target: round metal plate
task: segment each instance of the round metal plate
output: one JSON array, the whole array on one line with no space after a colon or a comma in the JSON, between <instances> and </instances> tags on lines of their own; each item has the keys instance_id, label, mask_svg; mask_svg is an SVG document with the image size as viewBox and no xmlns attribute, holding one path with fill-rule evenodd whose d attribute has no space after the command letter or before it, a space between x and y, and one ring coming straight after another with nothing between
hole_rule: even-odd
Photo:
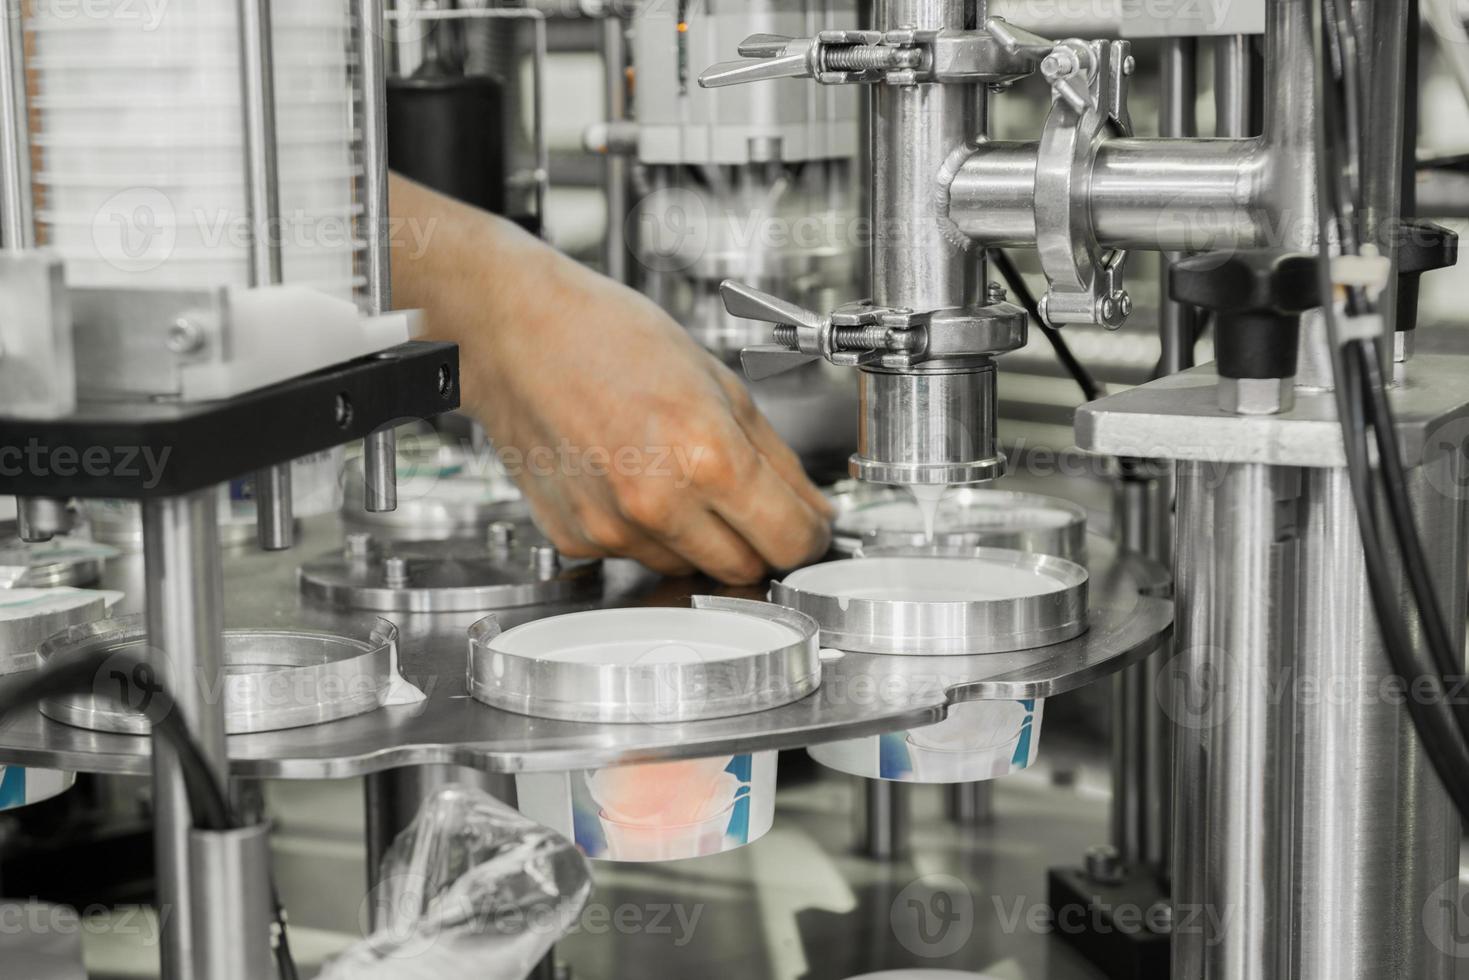
<instances>
[{"instance_id":1,"label":"round metal plate","mask_svg":"<svg viewBox=\"0 0 1469 980\"><path fill-rule=\"evenodd\" d=\"M370 712L382 705L391 687L398 633L396 626L380 619L363 640L319 632L266 629L227 629L224 635L226 730L229 734L259 733L311 726ZM43 663L85 652L129 653L147 659L155 654L148 647L143 617L133 616L77 626L45 641L38 652ZM100 692L103 685L110 694L116 678L98 678L99 694L85 693L43 700L40 711L53 720L84 729L123 734L148 735L150 721Z\"/></svg>"},{"instance_id":2,"label":"round metal plate","mask_svg":"<svg viewBox=\"0 0 1469 980\"><path fill-rule=\"evenodd\" d=\"M21 541L16 535L15 524L11 523L0 524L0 568L25 568L11 584L15 587L44 588L89 586L101 580L106 560L117 555L116 550L88 539L69 535L60 536L48 542L32 544Z\"/></svg>"},{"instance_id":3,"label":"round metal plate","mask_svg":"<svg viewBox=\"0 0 1469 980\"><path fill-rule=\"evenodd\" d=\"M43 641L54 634L74 626L99 620L106 615L107 597L102 593L46 590L44 595L27 590L0 590L0 676L34 668L40 662L36 652Z\"/></svg>"},{"instance_id":4,"label":"round metal plate","mask_svg":"<svg viewBox=\"0 0 1469 980\"><path fill-rule=\"evenodd\" d=\"M822 626L822 644L845 651L913 655L951 655L998 653L1042 647L1076 637L1086 630L1088 572L1081 565L1059 558L1004 549L978 548L959 551L901 548L902 553L836 561L797 570L772 586L771 601L810 615Z\"/></svg>"},{"instance_id":5,"label":"round metal plate","mask_svg":"<svg viewBox=\"0 0 1469 980\"><path fill-rule=\"evenodd\" d=\"M488 705L521 714L570 721L616 723L678 723L747 714L790 704L815 692L821 677L817 624L808 616L760 601L694 596L692 608L637 608L596 610L546 618L501 633L493 616L479 622L470 631L470 684L472 696Z\"/></svg>"},{"instance_id":6,"label":"round metal plate","mask_svg":"<svg viewBox=\"0 0 1469 980\"><path fill-rule=\"evenodd\" d=\"M298 573L301 591L306 597L342 608L421 613L483 611L549 603L597 595L601 587L601 562L558 560L552 565L539 564L537 558L549 547L526 525L519 525L520 539L501 548L469 541L413 542L379 542L364 535L351 536L346 550L323 556L302 566ZM394 562L401 563L400 574L394 572Z\"/></svg>"},{"instance_id":7,"label":"round metal plate","mask_svg":"<svg viewBox=\"0 0 1469 980\"><path fill-rule=\"evenodd\" d=\"M954 488L945 495L936 514L934 543L948 547L984 547L1003 548L1082 561L1085 557L1086 513L1081 507L1066 501L1041 495L986 489ZM851 558L867 547L924 546L926 537L921 513L912 495L904 488L845 481L826 493L836 510L832 550Z\"/></svg>"}]
</instances>

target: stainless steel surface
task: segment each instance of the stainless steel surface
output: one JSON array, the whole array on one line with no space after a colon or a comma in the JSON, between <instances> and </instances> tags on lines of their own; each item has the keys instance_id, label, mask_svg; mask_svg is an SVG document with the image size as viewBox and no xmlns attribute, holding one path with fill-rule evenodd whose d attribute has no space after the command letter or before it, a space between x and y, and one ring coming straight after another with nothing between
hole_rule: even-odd
<instances>
[{"instance_id":1,"label":"stainless steel surface","mask_svg":"<svg viewBox=\"0 0 1469 980\"><path fill-rule=\"evenodd\" d=\"M884 371L868 369L860 370L858 449L850 461L851 476L873 483L941 485L981 483L1004 475L1006 462L997 445L998 400L994 362L982 357L977 365L951 365L941 361L931 362L922 371Z\"/></svg>"},{"instance_id":2,"label":"stainless steel surface","mask_svg":"<svg viewBox=\"0 0 1469 980\"><path fill-rule=\"evenodd\" d=\"M1219 378L1218 405L1222 411L1233 414L1263 416L1276 415L1291 410L1295 401L1294 378Z\"/></svg>"},{"instance_id":3,"label":"stainless steel surface","mask_svg":"<svg viewBox=\"0 0 1469 980\"><path fill-rule=\"evenodd\" d=\"M1100 245L1109 248L1204 251L1212 248L1255 247L1268 244L1273 231L1262 208L1272 156L1262 139L1228 139L1108 137L1099 145L1089 179L1090 223ZM1036 237L1034 210L1037 142L996 141L979 145L963 163L951 187L949 213L956 226L977 243L991 247L1035 245Z\"/></svg>"},{"instance_id":4,"label":"stainless steel surface","mask_svg":"<svg viewBox=\"0 0 1469 980\"><path fill-rule=\"evenodd\" d=\"M496 546L470 540L378 542L354 536L343 551L330 552L304 564L299 571L300 590L306 598L340 608L409 613L470 612L529 606L596 596L602 584L602 564L598 561L545 562L537 556L546 541L525 524L517 538L502 554Z\"/></svg>"},{"instance_id":5,"label":"stainless steel surface","mask_svg":"<svg viewBox=\"0 0 1469 980\"><path fill-rule=\"evenodd\" d=\"M1042 647L1073 639L1087 629L1087 570L1081 565L1056 557L983 547L954 549L934 548L868 550L866 558L841 560L804 569L771 584L771 601L810 615L821 627L823 645L846 651L904 656L979 655ZM919 556L952 567L948 575L957 586L969 576L1002 568L1046 582L1052 591L1015 598L956 600L883 599L827 590L826 584L853 571L875 571L894 554Z\"/></svg>"},{"instance_id":6,"label":"stainless steel surface","mask_svg":"<svg viewBox=\"0 0 1469 980\"><path fill-rule=\"evenodd\" d=\"M784 627L792 639L786 645L752 654L715 658L669 637L661 624L640 629L635 618L640 610L605 610L571 615L596 618L602 635L647 645L645 657L627 664L551 658L549 649L532 654L515 652L508 636L502 642L499 622L493 615L475 624L469 631L469 692L476 700L502 710L529 716L590 723L655 724L695 721L746 715L793 703L814 693L822 680L817 624L808 616L764 602L709 596L693 596L688 616L695 630L700 617L709 622L705 634L712 639L722 635L721 613L752 617ZM673 657L658 660L657 652L675 649Z\"/></svg>"},{"instance_id":7,"label":"stainless steel surface","mask_svg":"<svg viewBox=\"0 0 1469 980\"><path fill-rule=\"evenodd\" d=\"M948 784L941 787L945 797L945 809L948 819L959 826L978 827L993 824L995 817L994 803L995 791L995 781L980 781L982 782Z\"/></svg>"},{"instance_id":8,"label":"stainless steel surface","mask_svg":"<svg viewBox=\"0 0 1469 980\"><path fill-rule=\"evenodd\" d=\"M38 544L46 542L70 529L71 521L65 500L46 497L16 497L16 533L23 544Z\"/></svg>"},{"instance_id":9,"label":"stainless steel surface","mask_svg":"<svg viewBox=\"0 0 1469 980\"><path fill-rule=\"evenodd\" d=\"M386 75L384 0L353 0L357 66L363 163L359 202L362 208L363 239L365 243L366 311L373 315L385 313L393 308L391 295L388 142L386 136ZM395 47L405 43L395 37Z\"/></svg>"},{"instance_id":10,"label":"stainless steel surface","mask_svg":"<svg viewBox=\"0 0 1469 980\"><path fill-rule=\"evenodd\" d=\"M1121 860L1131 866L1151 869L1164 881L1170 876L1172 829L1172 719L1164 704L1162 679L1172 655L1172 647L1165 644L1143 661L1116 675L1113 680L1111 743L1112 806L1110 824L1111 842ZM1171 506L1172 472L1165 466L1154 466L1140 473L1136 472L1118 481L1115 526L1120 545L1126 551L1165 562L1171 558L1173 535ZM1171 594L1171 583L1160 584L1154 594Z\"/></svg>"},{"instance_id":11,"label":"stainless steel surface","mask_svg":"<svg viewBox=\"0 0 1469 980\"><path fill-rule=\"evenodd\" d=\"M811 698L758 714L727 719L664 725L589 725L529 718L493 709L469 699L465 684L467 628L483 614L399 616L402 673L430 696L424 704L386 707L367 715L289 732L234 736L228 741L235 775L263 778L343 778L411 765L453 763L497 772L554 771L785 748L912 728L939 721L949 700L1016 699L1053 696L1096 681L1149 653L1170 628L1171 603L1139 594L1132 561L1121 559L1105 541L1094 540L1087 550L1091 569L1089 629L1082 637L1035 651L965 657L890 657L850 653L823 666L823 687ZM16 713L0 737L0 757L9 762L85 771L143 774L148 768L148 744L140 738L87 732L48 721L34 711ZM251 551L235 556L228 573L231 625L271 623L338 633L361 627L363 617L300 600L290 563L281 556ZM694 591L708 591L698 580L661 581L628 562L608 562L602 595L589 600L498 612L505 628L551 614L587 608L683 604ZM333 520L306 521L304 546L321 549L341 540ZM113 562L106 584L127 588L142 572L135 562ZM759 598L757 590L730 590L732 597Z\"/></svg>"},{"instance_id":12,"label":"stainless steel surface","mask_svg":"<svg viewBox=\"0 0 1469 980\"><path fill-rule=\"evenodd\" d=\"M398 464L396 431L391 426L370 434L364 441L363 452L364 493L363 498L364 509L370 514L391 513L398 508Z\"/></svg>"},{"instance_id":13,"label":"stainless steel surface","mask_svg":"<svg viewBox=\"0 0 1469 980\"><path fill-rule=\"evenodd\" d=\"M237 0L239 32L243 129L245 201L245 221L250 243L250 284L257 287L280 284L283 278L279 171L276 137L276 106L271 5L270 0Z\"/></svg>"},{"instance_id":14,"label":"stainless steel surface","mask_svg":"<svg viewBox=\"0 0 1469 980\"><path fill-rule=\"evenodd\" d=\"M35 231L31 182L31 151L29 135L29 112L26 96L25 43L21 12L18 4L7 3L0 17L0 247L12 251L35 247Z\"/></svg>"},{"instance_id":15,"label":"stainless steel surface","mask_svg":"<svg viewBox=\"0 0 1469 980\"><path fill-rule=\"evenodd\" d=\"M294 544L295 521L293 507L291 463L286 463L269 467L256 473L254 483L257 518L257 538L260 548L269 551L289 550Z\"/></svg>"},{"instance_id":16,"label":"stainless steel surface","mask_svg":"<svg viewBox=\"0 0 1469 980\"><path fill-rule=\"evenodd\" d=\"M347 636L308 631L258 628L225 630L223 651L225 674L221 701L227 735L276 731L322 724L376 710L390 694L398 632L395 625L379 619L364 636ZM130 653L150 662L154 657L141 616L88 622L51 636L37 649L43 664L89 652ZM146 736L151 728L148 718L97 691L51 697L41 702L41 712L52 720L93 731Z\"/></svg>"},{"instance_id":17,"label":"stainless steel surface","mask_svg":"<svg viewBox=\"0 0 1469 980\"><path fill-rule=\"evenodd\" d=\"M625 156L609 147L604 155L603 174L606 198L603 256L603 271L611 278L619 282L629 283L630 258L625 224L630 210L629 166ZM629 82L626 38L627 26L620 16L606 16L600 25L600 52L603 60L604 118L609 128L626 122Z\"/></svg>"},{"instance_id":18,"label":"stainless steel surface","mask_svg":"<svg viewBox=\"0 0 1469 980\"><path fill-rule=\"evenodd\" d=\"M195 917L197 947L189 976L204 980L266 980L277 975L271 946L274 900L271 876L271 825L264 822L227 831L191 831L189 855L194 872L193 892L190 898Z\"/></svg>"},{"instance_id":19,"label":"stainless steel surface","mask_svg":"<svg viewBox=\"0 0 1469 980\"><path fill-rule=\"evenodd\" d=\"M1433 773L1400 698L1387 693L1396 684L1371 607L1348 479L1343 469L1313 469L1302 475L1301 541L1294 728L1294 804L1281 825L1289 828L1292 878L1289 975L1304 980L1362 980L1394 976L1447 980L1454 975L1461 911L1451 895L1459 879L1459 822L1437 776ZM1409 473L1410 495L1436 587L1456 644L1463 645L1469 537L1463 494L1442 492L1465 478L1464 456L1456 452ZM1404 614L1417 626L1402 584ZM1283 934L1282 922L1270 926Z\"/></svg>"},{"instance_id":20,"label":"stainless steel surface","mask_svg":"<svg viewBox=\"0 0 1469 980\"><path fill-rule=\"evenodd\" d=\"M0 620L0 676L34 668L41 662L36 652L43 641L57 632L102 618L107 608L105 599L99 595L73 604L69 608L52 609ZM0 606L6 605L6 595L0 591Z\"/></svg>"},{"instance_id":21,"label":"stainless steel surface","mask_svg":"<svg viewBox=\"0 0 1469 980\"><path fill-rule=\"evenodd\" d=\"M1255 135L1251 121L1253 98L1251 55L1252 36L1240 34L1217 37L1214 42L1214 90L1216 114L1216 136L1222 138L1243 138Z\"/></svg>"},{"instance_id":22,"label":"stainless steel surface","mask_svg":"<svg viewBox=\"0 0 1469 980\"><path fill-rule=\"evenodd\" d=\"M1168 38L1163 42L1160 85L1161 89L1159 135L1165 138L1183 138L1197 136L1195 113L1197 95L1198 40L1191 37ZM1172 264L1182 256L1177 252L1165 251L1159 262L1159 329L1162 346L1162 374L1170 374L1195 365L1194 347L1198 330L1199 310L1189 305L1176 302L1170 296L1169 278Z\"/></svg>"},{"instance_id":23,"label":"stainless steel surface","mask_svg":"<svg viewBox=\"0 0 1469 980\"><path fill-rule=\"evenodd\" d=\"M425 454L400 451L397 460L398 508L387 512L374 512L367 509L365 472L361 461L349 462L343 474L341 515L349 531L364 531L384 540L429 541L453 538L482 538L495 523L505 523L512 536L517 525L526 533L534 533L529 507L521 498L520 491L509 478L498 473L484 474L470 471L475 458L450 449Z\"/></svg>"},{"instance_id":24,"label":"stainless steel surface","mask_svg":"<svg viewBox=\"0 0 1469 980\"><path fill-rule=\"evenodd\" d=\"M1077 446L1091 452L1138 457L1329 467L1345 466L1333 393L1326 391L1297 388L1295 407L1288 412L1265 416L1230 416L1219 412L1215 396L1218 380L1212 363L1080 407L1076 419ZM1391 390L1405 462L1410 467L1447 450L1454 442L1434 437L1456 433L1455 423L1469 414L1462 397L1463 359L1453 355L1420 354L1410 363L1401 384Z\"/></svg>"},{"instance_id":25,"label":"stainless steel surface","mask_svg":"<svg viewBox=\"0 0 1469 980\"><path fill-rule=\"evenodd\" d=\"M1053 556L1083 562L1087 540L1087 518L1085 509L1058 498L1018 492L955 487L944 496L936 516L933 542L946 548L986 546ZM927 535L917 503L907 489L848 481L831 488L826 495L836 511L833 527L833 551L854 558L864 547L920 546L927 543Z\"/></svg>"},{"instance_id":26,"label":"stainless steel surface","mask_svg":"<svg viewBox=\"0 0 1469 980\"><path fill-rule=\"evenodd\" d=\"M1175 734L1174 900L1176 908L1229 911L1229 921L1208 929L1179 930L1172 941L1174 975L1212 980L1254 980L1261 977L1292 976L1284 924L1291 921L1290 787L1296 767L1292 754L1292 696L1281 696L1296 664L1296 585L1299 548L1296 512L1301 471L1250 464L1213 467L1198 462L1178 466L1177 651L1169 679Z\"/></svg>"},{"instance_id":27,"label":"stainless steel surface","mask_svg":"<svg viewBox=\"0 0 1469 980\"><path fill-rule=\"evenodd\" d=\"M153 660L210 769L224 782L230 765L225 742L223 705L209 695L223 685L223 588L217 521L217 495L213 488L186 496L146 501L143 505L146 624L157 651ZM128 743L141 764L133 767L135 773L151 771L154 791L154 838L159 907L171 911L163 930L161 953L163 978L173 980L188 977L196 953L197 909L193 904L195 878L191 865L192 818L177 753L162 738L149 739L112 735L103 737ZM98 736L76 730L84 744Z\"/></svg>"}]
</instances>

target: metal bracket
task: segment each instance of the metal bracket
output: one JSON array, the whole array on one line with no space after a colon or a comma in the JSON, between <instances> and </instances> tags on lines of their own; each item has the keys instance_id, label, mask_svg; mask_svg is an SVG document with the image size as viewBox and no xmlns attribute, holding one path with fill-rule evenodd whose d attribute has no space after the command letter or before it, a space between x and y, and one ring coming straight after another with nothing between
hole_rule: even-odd
<instances>
[{"instance_id":1,"label":"metal bracket","mask_svg":"<svg viewBox=\"0 0 1469 980\"><path fill-rule=\"evenodd\" d=\"M1042 61L1040 69L1052 86L1053 104L1042 133L1037 158L1035 189L1035 216L1038 252L1051 289L1041 302L1041 311L1050 324L1085 323L1116 329L1130 314L1133 304L1122 283L1127 253L1120 251L1103 252L1090 225L1089 178L1101 139L1107 135L1131 135L1131 122L1127 107L1127 80L1134 67L1127 41L1087 41L1069 39L1059 42Z\"/></svg>"}]
</instances>

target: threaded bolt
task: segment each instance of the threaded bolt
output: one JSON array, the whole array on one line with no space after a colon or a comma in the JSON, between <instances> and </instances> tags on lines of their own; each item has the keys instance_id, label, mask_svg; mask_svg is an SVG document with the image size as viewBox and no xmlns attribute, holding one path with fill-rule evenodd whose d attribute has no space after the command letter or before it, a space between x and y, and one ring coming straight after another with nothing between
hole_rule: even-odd
<instances>
[{"instance_id":1,"label":"threaded bolt","mask_svg":"<svg viewBox=\"0 0 1469 980\"><path fill-rule=\"evenodd\" d=\"M798 348L798 331L794 325L782 324L774 326L774 342L779 345L794 349Z\"/></svg>"},{"instance_id":2,"label":"threaded bolt","mask_svg":"<svg viewBox=\"0 0 1469 980\"><path fill-rule=\"evenodd\" d=\"M912 69L920 66L922 55L918 49L871 45L853 45L827 48L824 53L823 65L829 71L849 71L856 72L873 70Z\"/></svg>"},{"instance_id":3,"label":"threaded bolt","mask_svg":"<svg viewBox=\"0 0 1469 980\"><path fill-rule=\"evenodd\" d=\"M548 545L537 545L532 550L531 556L533 566L538 576L544 579L554 578L560 570L560 557L555 547Z\"/></svg>"},{"instance_id":4,"label":"threaded bolt","mask_svg":"<svg viewBox=\"0 0 1469 980\"><path fill-rule=\"evenodd\" d=\"M515 538L515 528L513 523L505 521L497 521L490 524L488 530L488 542L492 551L499 555L505 555L509 553Z\"/></svg>"}]
</instances>

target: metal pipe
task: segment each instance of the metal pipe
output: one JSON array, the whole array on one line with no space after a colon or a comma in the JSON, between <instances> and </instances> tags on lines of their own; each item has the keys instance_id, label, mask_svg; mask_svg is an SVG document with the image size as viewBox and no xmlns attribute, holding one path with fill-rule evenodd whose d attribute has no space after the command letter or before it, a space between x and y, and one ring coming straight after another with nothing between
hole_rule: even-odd
<instances>
[{"instance_id":1,"label":"metal pipe","mask_svg":"<svg viewBox=\"0 0 1469 980\"><path fill-rule=\"evenodd\" d=\"M250 285L254 287L279 284L283 279L275 99L270 0L237 0L240 34L241 100L243 119L246 225L250 238Z\"/></svg>"},{"instance_id":2,"label":"metal pipe","mask_svg":"<svg viewBox=\"0 0 1469 980\"><path fill-rule=\"evenodd\" d=\"M224 832L193 831L190 836L190 856L194 873L192 902L196 916L197 940L192 975L200 980L262 980L276 975L271 946L273 905L269 824L262 823Z\"/></svg>"},{"instance_id":3,"label":"metal pipe","mask_svg":"<svg viewBox=\"0 0 1469 980\"><path fill-rule=\"evenodd\" d=\"M367 311L374 315L391 311L390 227L386 89L387 68L383 46L384 31L383 0L354 0L357 31L357 53L362 114L361 120L363 167L361 197L366 255L366 289Z\"/></svg>"},{"instance_id":4,"label":"metal pipe","mask_svg":"<svg viewBox=\"0 0 1469 980\"><path fill-rule=\"evenodd\" d=\"M1129 866L1150 868L1166 880L1170 861L1172 780L1170 724L1160 702L1158 683L1169 659L1169 650L1163 649L1117 675L1113 681L1111 842L1121 860ZM1151 472L1128 476L1117 483L1115 519L1120 544L1127 551L1165 561L1172 540L1169 502L1170 476L1160 467Z\"/></svg>"},{"instance_id":5,"label":"metal pipe","mask_svg":"<svg viewBox=\"0 0 1469 980\"><path fill-rule=\"evenodd\" d=\"M952 155L980 131L980 85L929 85L902 86L872 85L873 112L872 275L874 301L878 306L933 310L961 307L980 300L982 292L974 259L952 233L943 216L935 213L936 182ZM964 29L969 5L962 0L877 0L874 13L877 31L909 27L920 29Z\"/></svg>"},{"instance_id":6,"label":"metal pipe","mask_svg":"<svg viewBox=\"0 0 1469 980\"><path fill-rule=\"evenodd\" d=\"M294 545L294 525L291 464L287 463L265 468L256 473L254 483L256 503L258 540L260 548L267 551L289 550Z\"/></svg>"},{"instance_id":7,"label":"metal pipe","mask_svg":"<svg viewBox=\"0 0 1469 980\"><path fill-rule=\"evenodd\" d=\"M56 535L65 533L71 526L66 500L46 497L17 497L17 534L21 541L28 543L42 543L52 540Z\"/></svg>"},{"instance_id":8,"label":"metal pipe","mask_svg":"<svg viewBox=\"0 0 1469 980\"><path fill-rule=\"evenodd\" d=\"M981 781L977 782L952 784L944 787L946 815L951 822L961 826L981 826L991 824L994 819L994 781Z\"/></svg>"},{"instance_id":9,"label":"metal pipe","mask_svg":"<svg viewBox=\"0 0 1469 980\"><path fill-rule=\"evenodd\" d=\"M1253 130L1252 121L1253 93L1252 88L1252 38L1248 35L1225 35L1215 39L1214 58L1216 122L1216 136L1223 138L1242 138L1257 135Z\"/></svg>"},{"instance_id":10,"label":"metal pipe","mask_svg":"<svg viewBox=\"0 0 1469 980\"><path fill-rule=\"evenodd\" d=\"M1111 138L1100 146L1091 179L1090 203L1093 229L1102 247L1141 250L1198 251L1214 248L1255 247L1267 244L1272 230L1261 204L1267 192L1271 155L1262 140ZM951 187L949 216L960 230L985 247L1035 247L1034 195L1037 142L995 142L982 143L965 161Z\"/></svg>"},{"instance_id":11,"label":"metal pipe","mask_svg":"<svg viewBox=\"0 0 1469 980\"><path fill-rule=\"evenodd\" d=\"M1161 137L1185 138L1197 135L1196 119L1198 39L1193 37L1167 38L1163 43L1161 71L1161 95L1159 133ZM1161 370L1164 375L1172 374L1193 366L1198 326L1198 311L1192 306L1175 302L1170 296L1169 279L1171 266L1183 255L1180 251L1165 251L1159 261L1159 331L1162 349ZM1194 220L1190 215L1184 220Z\"/></svg>"},{"instance_id":12,"label":"metal pipe","mask_svg":"<svg viewBox=\"0 0 1469 980\"><path fill-rule=\"evenodd\" d=\"M397 471L396 430L390 426L370 434L364 441L365 508L370 513L393 512L397 507Z\"/></svg>"},{"instance_id":13,"label":"metal pipe","mask_svg":"<svg viewBox=\"0 0 1469 980\"><path fill-rule=\"evenodd\" d=\"M609 147L603 160L606 198L606 228L604 240L604 273L618 282L629 283L630 266L628 245L625 230L630 204L628 189L628 161L623 154L614 151ZM605 91L605 118L610 129L627 120L627 77L626 26L618 16L607 16L600 25Z\"/></svg>"},{"instance_id":14,"label":"metal pipe","mask_svg":"<svg viewBox=\"0 0 1469 980\"><path fill-rule=\"evenodd\" d=\"M24 32L19 3L6 3L0 19L0 109L0 247L13 251L35 247L35 231L31 183L29 124L24 57Z\"/></svg>"},{"instance_id":15,"label":"metal pipe","mask_svg":"<svg viewBox=\"0 0 1469 980\"><path fill-rule=\"evenodd\" d=\"M1283 924L1289 923L1289 811L1293 760L1291 752L1291 698L1279 696L1295 665L1296 555L1294 508L1300 485L1299 471L1258 464L1177 463L1177 653L1170 669L1175 744L1173 906L1194 917L1193 928L1176 930L1172 946L1173 976L1205 980L1249 980L1290 976Z\"/></svg>"},{"instance_id":16,"label":"metal pipe","mask_svg":"<svg viewBox=\"0 0 1469 980\"><path fill-rule=\"evenodd\" d=\"M1402 702L1392 694L1395 684L1372 609L1348 476L1343 469L1306 470L1302 502L1302 535L1295 738L1295 802L1288 821L1292 877L1288 934L1294 958L1286 975L1299 980L1373 980L1387 976L1450 980L1455 974L1453 911L1458 908L1459 826L1447 794L1430 766ZM1409 471L1409 490L1439 596L1456 640L1462 648L1469 581L1469 537L1463 495L1437 491L1464 477L1465 457L1451 451L1432 464ZM1404 596L1404 616L1415 623L1411 600ZM1271 927L1285 935L1286 922Z\"/></svg>"},{"instance_id":17,"label":"metal pipe","mask_svg":"<svg viewBox=\"0 0 1469 980\"><path fill-rule=\"evenodd\" d=\"M910 787L903 783L877 779L861 779L862 805L859 810L857 850L860 855L877 861L898 861L907 856L910 844Z\"/></svg>"},{"instance_id":18,"label":"metal pipe","mask_svg":"<svg viewBox=\"0 0 1469 980\"><path fill-rule=\"evenodd\" d=\"M147 580L146 625L155 666L215 775L224 783L228 766L221 692L223 688L223 590L215 487L188 495L143 502L144 559ZM177 755L166 742L155 737L152 748L155 854L158 884L158 906L163 913L162 972L163 980L181 980L192 975L201 909L195 902L190 808Z\"/></svg>"}]
</instances>

